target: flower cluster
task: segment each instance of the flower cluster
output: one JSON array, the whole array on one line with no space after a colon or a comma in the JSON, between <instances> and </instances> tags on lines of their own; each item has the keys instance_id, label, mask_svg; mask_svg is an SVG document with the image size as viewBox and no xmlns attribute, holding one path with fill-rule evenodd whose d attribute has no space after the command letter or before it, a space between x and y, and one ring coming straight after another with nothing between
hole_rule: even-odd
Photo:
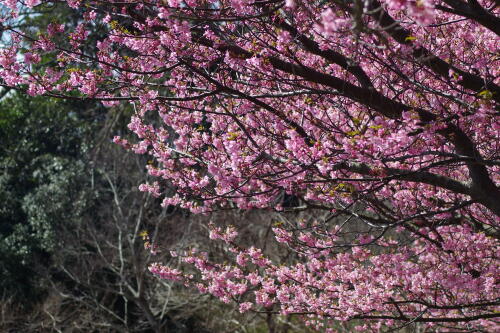
<instances>
[{"instance_id":1,"label":"flower cluster","mask_svg":"<svg viewBox=\"0 0 500 333\"><path fill-rule=\"evenodd\" d=\"M429 326L440 325L494 331L498 313L498 233L500 218L500 127L498 117L500 98L498 55L498 9L488 1L369 0L365 1L130 0L126 1L66 0L67 5L82 14L82 20L74 27L54 23L33 36L20 30L18 11L45 5L48 1L0 0L3 7L0 20L5 28L0 51L0 76L2 84L37 95L100 100L110 107L126 100L134 109L129 126L137 140L113 139L116 143L151 160L146 170L159 181L142 185L141 190L163 198L163 205L177 205L196 213L208 213L218 208L293 210L315 209L329 213L324 220L288 228L275 225L276 241L296 251L297 261L275 262L256 246L243 249L236 245L237 229L212 226L211 239L228 243L227 251L235 256L233 265L212 264L203 253L189 253L183 261L198 270L198 276L155 264L151 270L162 277L178 280L218 297L225 302L238 301L241 311L279 307L283 314L301 313L305 321L320 329L321 318L336 320L365 319L370 329L419 322ZM107 32L94 34L97 25ZM164 183L176 191L166 191Z\"/></svg>"},{"instance_id":2,"label":"flower cluster","mask_svg":"<svg viewBox=\"0 0 500 333\"><path fill-rule=\"evenodd\" d=\"M210 262L206 254L194 252L182 256L182 261L193 265L198 274L182 274L179 270L156 264L149 269L155 274L163 278L182 281L186 284L213 295L225 302L233 301L238 303L241 312L253 309L279 309L280 314L307 313L308 324L319 330L325 322L344 321L354 318L365 319L364 331L378 331L380 324L376 319L384 319L384 326L391 326L401 320L424 319L431 323L441 317L461 319L473 318L488 309L493 312L498 310L498 306L488 301L499 297L499 267L493 263L498 259L498 241L479 233L474 233L469 227L445 226L432 230L427 228L420 231L428 234L428 239L417 240L404 246L396 246L397 241L376 241L369 247L363 247L372 240L364 240L350 250L340 252L333 242L325 242L325 237L308 236L309 242L294 242L290 239L284 242L299 254L297 263L285 266L273 262L264 256L261 250L254 247L246 249L236 247L232 238L217 237L233 250L234 262L222 265ZM275 233L283 242L283 229L277 226ZM220 234L220 228L211 225L211 235ZM436 238L441 238L444 242L436 243ZM463 303L474 305L462 308ZM487 327L498 327L491 323Z\"/></svg>"}]
</instances>

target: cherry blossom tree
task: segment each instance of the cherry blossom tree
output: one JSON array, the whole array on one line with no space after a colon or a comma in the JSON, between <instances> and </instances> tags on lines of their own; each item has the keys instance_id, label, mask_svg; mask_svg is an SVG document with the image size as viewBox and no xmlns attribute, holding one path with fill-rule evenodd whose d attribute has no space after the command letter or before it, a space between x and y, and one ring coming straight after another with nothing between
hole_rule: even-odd
<instances>
[{"instance_id":1,"label":"cherry blossom tree","mask_svg":"<svg viewBox=\"0 0 500 333\"><path fill-rule=\"evenodd\" d=\"M210 261L207 253L192 251L176 253L194 273L153 263L151 271L163 278L177 280L228 302L237 302L241 310L301 316L313 329L332 331L336 321L355 321L359 330L397 329L418 322L432 330L495 331L499 329L499 308L500 135L499 36L498 2L483 0L285 0L66 0L2 0L3 36L0 63L2 84L31 94L63 98L97 99L110 106L125 100L135 106L129 127L138 137L135 143L116 136L115 142L137 153L150 155L149 173L159 180L140 189L163 198L163 205L177 205L199 214L222 208L326 211L326 217L306 220L283 219L273 225L276 240L296 252L295 260L279 261L254 246L241 247L236 228L211 225L211 238L223 242L235 260L224 264ZM85 20L74 29L61 22L51 23L44 34L31 35L16 28L25 16L61 2L84 13ZM284 208L283 196L297 198L300 204ZM164 191L173 186L176 194ZM92 38L96 30L101 38Z\"/></svg>"}]
</instances>

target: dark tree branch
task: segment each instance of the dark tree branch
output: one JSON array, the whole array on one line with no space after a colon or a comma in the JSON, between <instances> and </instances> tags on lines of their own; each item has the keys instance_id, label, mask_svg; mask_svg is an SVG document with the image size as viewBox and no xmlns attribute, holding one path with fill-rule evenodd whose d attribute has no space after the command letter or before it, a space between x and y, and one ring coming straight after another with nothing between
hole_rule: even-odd
<instances>
[{"instance_id":1,"label":"dark tree branch","mask_svg":"<svg viewBox=\"0 0 500 333\"><path fill-rule=\"evenodd\" d=\"M486 10L475 0L469 0L468 3L464 2L460 0L444 0L445 3L454 9L454 13L461 16L471 19L477 22L488 29L492 31L500 37L500 19ZM436 8L442 10L442 6L436 6Z\"/></svg>"},{"instance_id":2,"label":"dark tree branch","mask_svg":"<svg viewBox=\"0 0 500 333\"><path fill-rule=\"evenodd\" d=\"M326 50L322 50L317 43L301 33L294 27L283 21L276 24L276 26L288 32L301 43L304 49L327 60L328 61L336 64L354 75L363 88L373 87L371 80L361 67L352 60L347 58L343 55L331 49Z\"/></svg>"},{"instance_id":3,"label":"dark tree branch","mask_svg":"<svg viewBox=\"0 0 500 333\"><path fill-rule=\"evenodd\" d=\"M455 323L462 322L468 322L483 319L487 319L498 318L500 317L500 313L491 313L487 314L465 317L455 317L457 318L452 317L426 318L411 318L404 316L394 317L396 316L374 316L362 315L351 318L354 319L377 320L383 319L388 320L409 321L420 322L437 322L435 323L444 322L451 322Z\"/></svg>"},{"instance_id":4,"label":"dark tree branch","mask_svg":"<svg viewBox=\"0 0 500 333\"><path fill-rule=\"evenodd\" d=\"M486 89L491 91L493 94L492 98L500 104L500 87L493 82L487 82L482 78L476 75L471 74L449 64L424 47L419 46L413 48L413 56L417 61L445 79L449 79L449 71L452 70L462 77L457 83L463 87L478 93ZM374 13L373 16L378 19L381 26L395 40L401 44L412 45L411 35L410 31L404 28L385 11L378 0L372 0L370 10Z\"/></svg>"}]
</instances>

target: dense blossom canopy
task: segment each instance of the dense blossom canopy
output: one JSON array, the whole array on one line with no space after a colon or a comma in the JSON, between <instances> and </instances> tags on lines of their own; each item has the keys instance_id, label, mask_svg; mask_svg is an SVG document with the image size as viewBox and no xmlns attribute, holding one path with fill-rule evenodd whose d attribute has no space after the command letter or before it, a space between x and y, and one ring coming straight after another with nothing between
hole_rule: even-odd
<instances>
[{"instance_id":1,"label":"dense blossom canopy","mask_svg":"<svg viewBox=\"0 0 500 333\"><path fill-rule=\"evenodd\" d=\"M153 157L147 169L158 181L140 188L164 199L163 205L179 205L194 212L209 212L216 207L261 208L283 209L283 195L301 199L295 210L311 208L331 212L327 219L278 223L273 227L277 241L298 252L296 262L277 262L255 247L243 248L237 245L237 230L212 226L211 238L224 241L236 260L231 264L212 263L204 253L175 254L198 271L192 275L156 263L150 270L164 278L180 280L227 302L238 301L241 311L265 311L301 315L313 328L334 327L334 321L360 320L359 330L402 327L417 321L438 329L498 330L499 311L500 131L499 43L500 23L496 2L480 0L310 0L67 0L67 5L84 13L85 21L70 31L61 21L50 24L45 33L34 36L15 28L26 14L61 1L3 0L2 23L4 30L0 61L1 84L26 91L32 95L97 99L110 106L125 100L133 104L135 112L128 127L139 137L135 143L116 136L114 141L135 152ZM164 189L175 187L174 196Z\"/></svg>"}]
</instances>

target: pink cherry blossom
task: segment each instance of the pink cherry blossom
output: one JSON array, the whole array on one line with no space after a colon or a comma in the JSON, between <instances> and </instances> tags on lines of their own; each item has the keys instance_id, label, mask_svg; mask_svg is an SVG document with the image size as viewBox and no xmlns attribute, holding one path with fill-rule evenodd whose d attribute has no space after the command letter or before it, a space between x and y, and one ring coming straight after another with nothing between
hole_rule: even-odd
<instances>
[{"instance_id":1,"label":"pink cherry blossom","mask_svg":"<svg viewBox=\"0 0 500 333\"><path fill-rule=\"evenodd\" d=\"M36 36L27 36L17 28L18 12L41 2L0 0L5 7L0 20L9 33L0 52L0 74L3 84L36 95L101 100L106 107L127 102L133 111L128 127L136 139L116 137L112 140L128 150L147 156L150 181L139 189L161 198L163 206L176 205L204 215L220 208L226 209L311 212L311 219L288 218L270 225L270 247L248 244L238 228L215 221L208 226L212 242L220 242L229 259L224 263L209 260L210 254L192 249L174 253L181 264L176 268L157 263L150 266L151 273L210 294L227 303L237 303L240 311L278 312L299 317L314 330L331 331L338 321L356 321L357 330L379 332L418 323L430 330L498 331L499 252L498 235L500 216L500 128L498 114L500 100L498 46L498 10L487 1L430 1L383 0L327 2L322 1L172 0L111 1L67 0L67 5L85 15L76 27L53 24ZM95 23L103 26L106 33L97 38L88 38ZM294 256L285 257L269 248L290 251ZM156 253L158 244L146 247ZM175 187L175 194L163 186Z\"/></svg>"}]
</instances>

